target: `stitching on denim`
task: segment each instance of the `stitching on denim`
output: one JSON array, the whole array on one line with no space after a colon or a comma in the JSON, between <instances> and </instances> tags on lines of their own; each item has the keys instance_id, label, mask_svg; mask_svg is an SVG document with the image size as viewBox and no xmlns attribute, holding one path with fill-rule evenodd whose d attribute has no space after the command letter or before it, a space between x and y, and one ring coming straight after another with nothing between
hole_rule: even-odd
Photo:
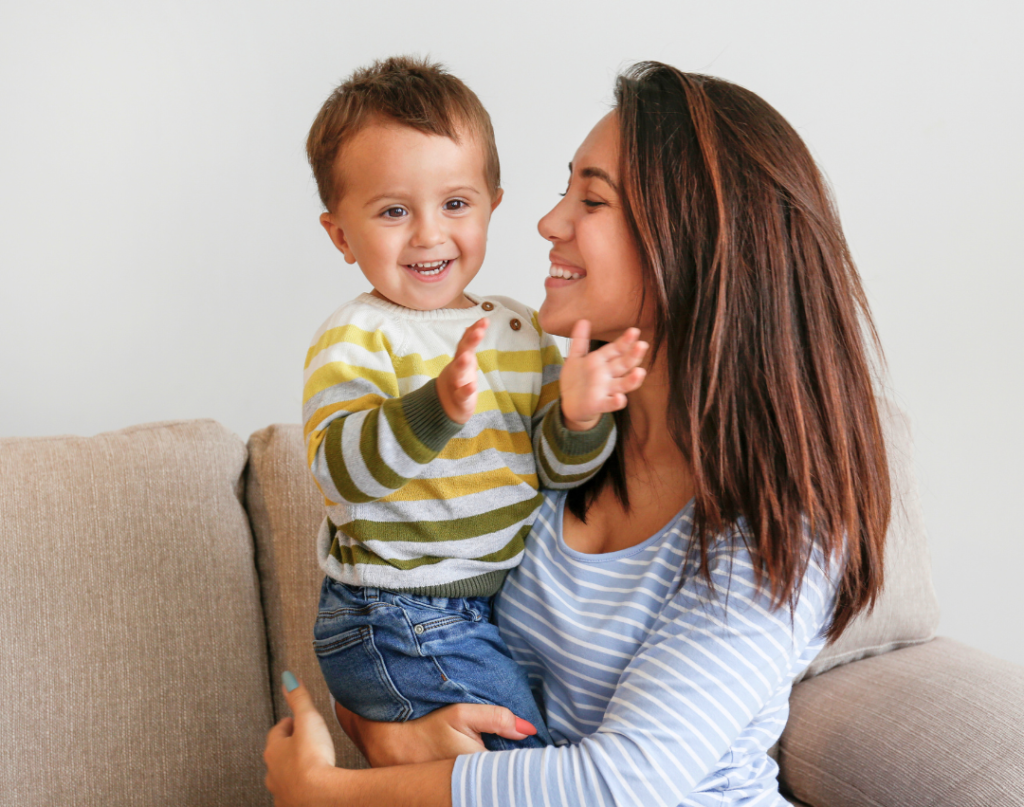
<instances>
[{"instance_id":1,"label":"stitching on denim","mask_svg":"<svg viewBox=\"0 0 1024 807\"><path fill-rule=\"evenodd\" d=\"M325 640L314 640L313 644L315 652L319 655L326 655L337 652L358 644L368 638L367 629L364 625Z\"/></svg>"}]
</instances>

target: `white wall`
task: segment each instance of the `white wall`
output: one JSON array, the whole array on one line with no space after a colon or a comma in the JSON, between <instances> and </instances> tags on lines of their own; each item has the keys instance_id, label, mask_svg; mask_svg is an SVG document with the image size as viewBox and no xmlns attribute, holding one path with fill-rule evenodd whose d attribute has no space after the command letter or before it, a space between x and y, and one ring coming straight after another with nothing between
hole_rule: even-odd
<instances>
[{"instance_id":1,"label":"white wall","mask_svg":"<svg viewBox=\"0 0 1024 807\"><path fill-rule=\"evenodd\" d=\"M363 279L336 254L316 221L320 209L302 152L306 130L324 97L351 69L376 57L405 52L427 53L445 62L475 89L494 116L507 196L492 226L490 255L475 288L540 304L547 252L534 223L556 200L575 146L607 107L617 68L647 57L725 77L755 90L780 109L807 139L834 185L847 231L867 286L890 361L893 393L915 419L918 464L943 615L941 632L1024 664L1018 588L1024 563L1024 534L1016 512L1024 485L1021 403L1024 386L1024 267L1018 242L1024 213L1022 6L1012 2L641 2L632 7L610 1L490 3L384 2L63 2L4 4L0 22L0 435L89 434L149 420L214 417L244 437L270 422L298 422L302 362L310 333L334 307L364 289Z\"/></svg>"}]
</instances>

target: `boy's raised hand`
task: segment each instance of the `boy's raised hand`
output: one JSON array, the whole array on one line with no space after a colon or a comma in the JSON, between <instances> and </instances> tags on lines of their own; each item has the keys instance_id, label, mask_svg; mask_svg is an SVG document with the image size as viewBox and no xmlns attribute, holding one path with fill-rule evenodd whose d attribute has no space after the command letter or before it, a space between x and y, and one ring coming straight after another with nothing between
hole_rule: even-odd
<instances>
[{"instance_id":1,"label":"boy's raised hand","mask_svg":"<svg viewBox=\"0 0 1024 807\"><path fill-rule=\"evenodd\" d=\"M646 374L645 369L639 366L648 348L648 343L639 340L640 331L636 328L629 328L615 340L589 353L590 323L586 320L579 320L573 327L569 352L560 375L561 410L564 424L572 431L584 431L596 426L603 414L625 408L627 400L625 394L640 387Z\"/></svg>"},{"instance_id":2,"label":"boy's raised hand","mask_svg":"<svg viewBox=\"0 0 1024 807\"><path fill-rule=\"evenodd\" d=\"M482 318L466 329L458 344L454 357L437 378L436 389L443 408L448 417L457 423L466 424L475 410L477 395L477 378L478 364L476 358L476 350L482 341L489 322L486 318Z\"/></svg>"}]
</instances>

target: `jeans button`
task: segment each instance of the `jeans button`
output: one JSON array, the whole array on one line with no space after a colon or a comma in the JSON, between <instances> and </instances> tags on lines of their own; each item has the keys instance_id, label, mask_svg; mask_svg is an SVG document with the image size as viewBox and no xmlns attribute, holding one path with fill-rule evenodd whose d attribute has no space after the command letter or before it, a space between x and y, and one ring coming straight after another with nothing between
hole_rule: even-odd
<instances>
[{"instance_id":1,"label":"jeans button","mask_svg":"<svg viewBox=\"0 0 1024 807\"><path fill-rule=\"evenodd\" d=\"M414 632L418 635L422 634L424 632L424 628L423 626L418 624L414 626Z\"/></svg>"}]
</instances>

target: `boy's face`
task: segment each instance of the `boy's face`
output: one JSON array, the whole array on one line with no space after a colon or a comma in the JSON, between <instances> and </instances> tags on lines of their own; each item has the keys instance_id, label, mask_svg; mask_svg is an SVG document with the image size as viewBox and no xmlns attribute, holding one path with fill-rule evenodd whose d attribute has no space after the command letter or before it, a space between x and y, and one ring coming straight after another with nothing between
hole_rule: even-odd
<instances>
[{"instance_id":1,"label":"boy's face","mask_svg":"<svg viewBox=\"0 0 1024 807\"><path fill-rule=\"evenodd\" d=\"M446 137L426 134L402 125L374 123L363 128L341 149L334 169L340 172L343 194L334 211L322 214L320 221L348 263L357 263L378 296L407 308L422 310L467 307L473 305L462 293L483 264L490 215L500 201L501 191L493 200L485 181L484 152L474 137L463 136L460 144Z\"/></svg>"}]
</instances>

